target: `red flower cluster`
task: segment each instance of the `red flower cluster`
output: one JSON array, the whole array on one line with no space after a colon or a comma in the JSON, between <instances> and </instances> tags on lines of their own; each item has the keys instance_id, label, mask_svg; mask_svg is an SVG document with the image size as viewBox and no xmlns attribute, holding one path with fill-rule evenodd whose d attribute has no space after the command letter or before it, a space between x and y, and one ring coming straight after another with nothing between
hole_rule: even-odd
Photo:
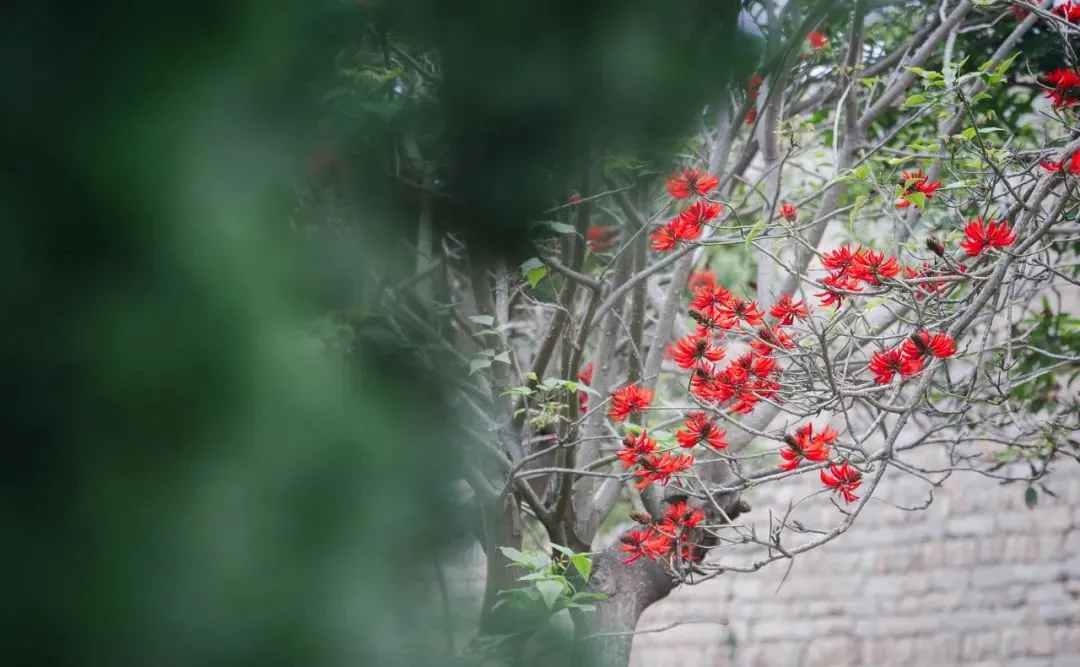
<instances>
[{"instance_id":1,"label":"red flower cluster","mask_svg":"<svg viewBox=\"0 0 1080 667\"><path fill-rule=\"evenodd\" d=\"M586 237L586 245L589 252L594 253L614 245L617 232L613 226L594 224L587 230Z\"/></svg>"},{"instance_id":2,"label":"red flower cluster","mask_svg":"<svg viewBox=\"0 0 1080 667\"><path fill-rule=\"evenodd\" d=\"M1011 5L1008 10L1009 12L1015 20L1020 21L1026 18L1029 13L1027 9L1021 6L1017 5Z\"/></svg>"},{"instance_id":3,"label":"red flower cluster","mask_svg":"<svg viewBox=\"0 0 1080 667\"><path fill-rule=\"evenodd\" d=\"M714 290L717 284L717 280L713 271L709 269L692 272L687 285L690 291L693 292L700 288L704 288L710 290Z\"/></svg>"},{"instance_id":4,"label":"red flower cluster","mask_svg":"<svg viewBox=\"0 0 1080 667\"><path fill-rule=\"evenodd\" d=\"M658 560L670 554L676 541L680 546L680 555L684 561L698 560L698 556L693 553L693 546L691 542L691 532L704 518L704 512L680 501L670 505L660 520L654 526L652 517L645 515L634 515L637 520L647 524L647 528L631 530L619 539L623 543L619 550L631 554L622 562L629 564L643 557L653 560Z\"/></svg>"},{"instance_id":5,"label":"red flower cluster","mask_svg":"<svg viewBox=\"0 0 1080 667\"><path fill-rule=\"evenodd\" d=\"M667 191L675 199L686 199L695 194L701 196L716 188L719 183L719 178L713 175L703 174L699 169L687 168L682 171L671 175L666 182Z\"/></svg>"},{"instance_id":6,"label":"red flower cluster","mask_svg":"<svg viewBox=\"0 0 1080 667\"><path fill-rule=\"evenodd\" d=\"M844 463L831 465L827 471L823 469L820 473L820 478L822 482L849 503L855 502L859 498L854 493L861 484L862 473L852 467L845 461Z\"/></svg>"},{"instance_id":7,"label":"red flower cluster","mask_svg":"<svg viewBox=\"0 0 1080 667\"><path fill-rule=\"evenodd\" d=\"M930 333L925 331L913 334L898 347L874 353L867 368L874 374L876 383L883 384L890 384L898 372L902 378L908 378L922 371L925 366L926 359L932 357L947 358L956 353L956 343L947 333L941 332Z\"/></svg>"},{"instance_id":8,"label":"red flower cluster","mask_svg":"<svg viewBox=\"0 0 1080 667\"><path fill-rule=\"evenodd\" d=\"M811 32L807 35L806 39L810 44L813 49L822 49L827 45L829 40L823 33L814 31L816 32Z\"/></svg>"},{"instance_id":9,"label":"red flower cluster","mask_svg":"<svg viewBox=\"0 0 1080 667\"><path fill-rule=\"evenodd\" d=\"M623 447L616 452L616 456L623 464L624 468L638 467L633 473L641 479L635 484L635 488L642 489L652 482L657 481L665 485L669 482L671 476L687 470L692 467L695 458L690 454L675 454L671 452L658 452L658 443L643 430L638 436L627 435L623 442Z\"/></svg>"},{"instance_id":10,"label":"red flower cluster","mask_svg":"<svg viewBox=\"0 0 1080 667\"><path fill-rule=\"evenodd\" d=\"M784 294L778 299L770 309L770 315L779 320L778 324L783 325L791 325L796 319L805 320L808 316L808 310L802 300L794 301L792 295Z\"/></svg>"},{"instance_id":11,"label":"red flower cluster","mask_svg":"<svg viewBox=\"0 0 1080 667\"><path fill-rule=\"evenodd\" d=\"M862 291L862 284L881 285L882 279L892 279L900 274L901 268L897 260L879 251L866 250L860 247L853 250L848 246L843 246L834 250L824 253L822 257L823 267L831 272L822 282L826 290L815 295L821 299L821 305L828 306L834 304L841 305L846 294L843 290L853 292Z\"/></svg>"},{"instance_id":12,"label":"red flower cluster","mask_svg":"<svg viewBox=\"0 0 1080 667\"><path fill-rule=\"evenodd\" d=\"M779 210L779 215L790 223L794 223L798 216L796 207L790 203L783 203Z\"/></svg>"},{"instance_id":13,"label":"red flower cluster","mask_svg":"<svg viewBox=\"0 0 1080 667\"><path fill-rule=\"evenodd\" d=\"M593 362L589 362L578 374L578 381L582 384L587 386L591 384L593 380L594 368ZM588 393L580 390L579 395L579 411L580 415L584 415L587 411L588 401Z\"/></svg>"},{"instance_id":14,"label":"red flower cluster","mask_svg":"<svg viewBox=\"0 0 1080 667\"><path fill-rule=\"evenodd\" d=\"M693 369L702 363L719 361L723 359L726 351L721 347L715 346L711 335L690 334L676 341L673 352L673 358L677 365L685 369Z\"/></svg>"},{"instance_id":15,"label":"red flower cluster","mask_svg":"<svg viewBox=\"0 0 1080 667\"><path fill-rule=\"evenodd\" d=\"M1080 75L1076 70L1061 68L1048 73L1045 77L1047 84L1052 87L1047 93L1047 97L1052 100L1052 104L1054 108L1074 105L1080 98Z\"/></svg>"},{"instance_id":16,"label":"red flower cluster","mask_svg":"<svg viewBox=\"0 0 1080 667\"><path fill-rule=\"evenodd\" d=\"M691 448L699 444L706 444L716 449L724 449L728 444L725 438L726 432L709 419L706 413L698 411L689 414L683 427L676 432L676 439L683 448Z\"/></svg>"},{"instance_id":17,"label":"red flower cluster","mask_svg":"<svg viewBox=\"0 0 1080 667\"><path fill-rule=\"evenodd\" d=\"M1070 23L1074 23L1080 21L1080 3L1074 2L1071 0L1069 1L1057 6L1053 11L1053 13L1057 14Z\"/></svg>"},{"instance_id":18,"label":"red flower cluster","mask_svg":"<svg viewBox=\"0 0 1080 667\"><path fill-rule=\"evenodd\" d=\"M758 329L756 333L756 338L750 341L751 349L756 353L762 356L767 356L771 354L774 349L793 349L794 343L784 331L782 325L778 324L771 327L764 326Z\"/></svg>"},{"instance_id":19,"label":"red flower cluster","mask_svg":"<svg viewBox=\"0 0 1080 667\"><path fill-rule=\"evenodd\" d=\"M813 434L813 424L811 423L797 429L794 436L785 435L786 447L780 449L779 453L784 460L779 466L782 470L789 471L794 470L803 459L817 462L826 461L829 456L831 443L835 441L838 433L827 425L819 434Z\"/></svg>"},{"instance_id":20,"label":"red flower cluster","mask_svg":"<svg viewBox=\"0 0 1080 667\"><path fill-rule=\"evenodd\" d=\"M700 237L705 225L719 216L721 211L720 205L713 202L699 201L683 211L667 224L653 232L651 236L653 250L660 251L672 250L681 241L690 241Z\"/></svg>"},{"instance_id":21,"label":"red flower cluster","mask_svg":"<svg viewBox=\"0 0 1080 667\"><path fill-rule=\"evenodd\" d=\"M902 190L895 205L898 208L908 208L913 202L909 199L913 193L918 192L924 194L927 200L930 200L935 192L941 187L942 182L929 182L927 177L923 174L921 168L914 172L904 171L900 172L903 178Z\"/></svg>"},{"instance_id":22,"label":"red flower cluster","mask_svg":"<svg viewBox=\"0 0 1080 667\"><path fill-rule=\"evenodd\" d=\"M991 218L987 224L979 217L967 224L964 230L966 239L959 244L970 256L976 256L982 253L988 247L1002 248L1011 245L1017 238L1015 234L1004 219L999 225Z\"/></svg>"},{"instance_id":23,"label":"red flower cluster","mask_svg":"<svg viewBox=\"0 0 1080 667\"><path fill-rule=\"evenodd\" d=\"M1077 151L1070 157L1060 162L1048 161L1044 161L1040 162L1040 166L1044 169L1051 172L1060 171L1075 175L1080 175L1080 151Z\"/></svg>"},{"instance_id":24,"label":"red flower cluster","mask_svg":"<svg viewBox=\"0 0 1080 667\"><path fill-rule=\"evenodd\" d=\"M745 123L750 126L756 121L757 115L757 110L755 102L760 94L760 89L764 81L760 75L754 74L748 81L747 91L749 98L752 102L745 117Z\"/></svg>"},{"instance_id":25,"label":"red flower cluster","mask_svg":"<svg viewBox=\"0 0 1080 667\"><path fill-rule=\"evenodd\" d=\"M734 329L741 321L752 328L764 324L763 314L759 309L756 301L743 299L737 296L722 286L718 285L711 289L699 288L694 291L690 306L691 310L690 314L698 324L697 331L699 335L706 335L710 332Z\"/></svg>"},{"instance_id":26,"label":"red flower cluster","mask_svg":"<svg viewBox=\"0 0 1080 667\"><path fill-rule=\"evenodd\" d=\"M623 421L630 415L644 410L650 405L655 393L634 383L613 391L609 416L616 421Z\"/></svg>"}]
</instances>

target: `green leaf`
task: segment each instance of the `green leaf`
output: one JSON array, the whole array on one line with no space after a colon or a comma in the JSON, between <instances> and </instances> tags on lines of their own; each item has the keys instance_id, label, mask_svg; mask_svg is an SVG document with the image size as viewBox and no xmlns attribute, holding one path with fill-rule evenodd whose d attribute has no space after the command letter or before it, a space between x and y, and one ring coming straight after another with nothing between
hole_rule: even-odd
<instances>
[{"instance_id":1,"label":"green leaf","mask_svg":"<svg viewBox=\"0 0 1080 667\"><path fill-rule=\"evenodd\" d=\"M537 582L536 587L539 591L546 605L549 609L553 607L555 603L562 594L564 589L563 584L557 581L549 580Z\"/></svg>"},{"instance_id":2,"label":"green leaf","mask_svg":"<svg viewBox=\"0 0 1080 667\"><path fill-rule=\"evenodd\" d=\"M593 564L591 558L585 554L576 554L571 557L571 561L574 567L586 582L589 580Z\"/></svg>"},{"instance_id":3,"label":"green leaf","mask_svg":"<svg viewBox=\"0 0 1080 667\"><path fill-rule=\"evenodd\" d=\"M476 315L469 318L473 322L490 327L494 325L494 318L490 316L486 315Z\"/></svg>"},{"instance_id":4,"label":"green leaf","mask_svg":"<svg viewBox=\"0 0 1080 667\"><path fill-rule=\"evenodd\" d=\"M761 220L755 224L747 233L745 240L745 245L747 249L750 249L753 239L763 230L768 226L765 220Z\"/></svg>"},{"instance_id":5,"label":"green leaf","mask_svg":"<svg viewBox=\"0 0 1080 667\"><path fill-rule=\"evenodd\" d=\"M923 95L919 94L915 94L908 97L903 104L901 108L906 108L917 105L922 104L929 100Z\"/></svg>"},{"instance_id":6,"label":"green leaf","mask_svg":"<svg viewBox=\"0 0 1080 667\"><path fill-rule=\"evenodd\" d=\"M552 549L564 555L570 556L574 555L573 550L561 545L552 542L551 547Z\"/></svg>"},{"instance_id":7,"label":"green leaf","mask_svg":"<svg viewBox=\"0 0 1080 667\"><path fill-rule=\"evenodd\" d=\"M924 208L926 204L926 195L921 192L914 192L907 195L907 200L911 202L912 205L918 208Z\"/></svg>"},{"instance_id":8,"label":"green leaf","mask_svg":"<svg viewBox=\"0 0 1080 667\"><path fill-rule=\"evenodd\" d=\"M533 394L533 390L528 387L515 387L507 390L501 393L500 396L513 395L528 396Z\"/></svg>"},{"instance_id":9,"label":"green leaf","mask_svg":"<svg viewBox=\"0 0 1080 667\"><path fill-rule=\"evenodd\" d=\"M870 166L866 164L862 164L854 170L854 174L855 178L859 180L864 181L868 179L870 175Z\"/></svg>"},{"instance_id":10,"label":"green leaf","mask_svg":"<svg viewBox=\"0 0 1080 667\"><path fill-rule=\"evenodd\" d=\"M1004 61L997 67L996 74L1003 75L1011 66L1017 58L1021 55L1021 51L1018 51L1010 57Z\"/></svg>"},{"instance_id":11,"label":"green leaf","mask_svg":"<svg viewBox=\"0 0 1080 667\"><path fill-rule=\"evenodd\" d=\"M547 275L547 270L546 266L540 266L527 270L524 275L530 284L530 287L535 288L540 281Z\"/></svg>"},{"instance_id":12,"label":"green leaf","mask_svg":"<svg viewBox=\"0 0 1080 667\"><path fill-rule=\"evenodd\" d=\"M493 357L493 361L498 361L503 363L510 364L510 360L508 351L504 351L497 354Z\"/></svg>"},{"instance_id":13,"label":"green leaf","mask_svg":"<svg viewBox=\"0 0 1080 667\"><path fill-rule=\"evenodd\" d=\"M471 360L470 365L470 370L469 374L472 375L481 370L488 368L492 365L492 361L490 359L480 358Z\"/></svg>"},{"instance_id":14,"label":"green leaf","mask_svg":"<svg viewBox=\"0 0 1080 667\"><path fill-rule=\"evenodd\" d=\"M511 547L499 547L500 552L509 560L515 563L525 563L529 562L525 554L518 550Z\"/></svg>"},{"instance_id":15,"label":"green leaf","mask_svg":"<svg viewBox=\"0 0 1080 667\"><path fill-rule=\"evenodd\" d=\"M1038 499L1038 493L1034 487L1028 487L1025 492L1024 497L1025 503L1028 508L1032 509L1036 506Z\"/></svg>"},{"instance_id":16,"label":"green leaf","mask_svg":"<svg viewBox=\"0 0 1080 667\"><path fill-rule=\"evenodd\" d=\"M975 137L978 131L976 127L968 127L961 132L958 136L965 141L969 141Z\"/></svg>"},{"instance_id":17,"label":"green leaf","mask_svg":"<svg viewBox=\"0 0 1080 667\"><path fill-rule=\"evenodd\" d=\"M545 224L558 233L567 234L575 233L577 229L573 226L565 223L555 222L546 222Z\"/></svg>"}]
</instances>

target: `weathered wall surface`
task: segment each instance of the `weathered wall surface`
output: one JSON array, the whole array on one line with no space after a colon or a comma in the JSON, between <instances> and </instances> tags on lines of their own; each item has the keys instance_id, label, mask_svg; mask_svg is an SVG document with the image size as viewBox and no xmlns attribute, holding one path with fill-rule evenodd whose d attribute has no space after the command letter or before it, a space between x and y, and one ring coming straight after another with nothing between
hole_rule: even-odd
<instances>
[{"instance_id":1,"label":"weathered wall surface","mask_svg":"<svg viewBox=\"0 0 1080 667\"><path fill-rule=\"evenodd\" d=\"M782 586L788 561L776 562L753 574L730 573L694 586L686 586L647 611L638 626L641 631L685 620L709 621L728 620L728 625L706 624L682 625L660 633L639 635L635 642L633 665L653 667L699 665L753 667L996 665L1015 667L1080 667L1080 465L1064 462L1058 465L1049 488L1059 496L1058 500L1041 493L1035 509L1025 507L1022 486L1007 485L970 473L953 476L935 495L933 503L923 511L904 510L886 503L909 507L926 501L929 486L910 475L889 474L850 531L827 545L796 558ZM769 510L781 513L813 488L808 478L805 485L770 485L768 498L755 498L754 511L759 530L767 524ZM807 527L828 528L841 519L838 511L819 495L797 514Z\"/></svg>"}]
</instances>

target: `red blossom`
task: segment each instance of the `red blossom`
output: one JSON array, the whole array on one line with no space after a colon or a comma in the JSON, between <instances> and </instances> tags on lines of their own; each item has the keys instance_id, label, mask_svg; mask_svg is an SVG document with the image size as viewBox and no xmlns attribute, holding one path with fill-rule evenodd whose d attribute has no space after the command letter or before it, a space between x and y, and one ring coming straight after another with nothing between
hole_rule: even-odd
<instances>
[{"instance_id":1,"label":"red blossom","mask_svg":"<svg viewBox=\"0 0 1080 667\"><path fill-rule=\"evenodd\" d=\"M578 379L581 384L586 385L591 385L593 379L594 367L593 362L589 362L578 374ZM588 400L588 394L584 391L579 391L579 412L582 416L587 412Z\"/></svg>"},{"instance_id":2,"label":"red blossom","mask_svg":"<svg viewBox=\"0 0 1080 667\"><path fill-rule=\"evenodd\" d=\"M835 441L838 433L827 425L817 436L813 432L813 424L811 423L797 429L794 436L785 436L786 447L780 449L779 453L785 461L778 466L784 470L789 471L795 469L803 459L818 462L827 460L830 452L830 444Z\"/></svg>"},{"instance_id":3,"label":"red blossom","mask_svg":"<svg viewBox=\"0 0 1080 667\"><path fill-rule=\"evenodd\" d=\"M756 74L748 78L747 90L748 94L751 99L755 99L759 96L761 87L764 82L763 76Z\"/></svg>"},{"instance_id":4,"label":"red blossom","mask_svg":"<svg viewBox=\"0 0 1080 667\"><path fill-rule=\"evenodd\" d=\"M730 329L736 326L741 321L752 327L763 324L763 313L759 310L757 302L753 300L745 300L738 297L732 296L723 303L716 307L715 312L719 325L724 329Z\"/></svg>"},{"instance_id":5,"label":"red blossom","mask_svg":"<svg viewBox=\"0 0 1080 667\"><path fill-rule=\"evenodd\" d=\"M849 503L855 502L859 498L854 493L861 485L862 473L845 462L831 465L827 471L823 469L820 473L820 478L822 482Z\"/></svg>"},{"instance_id":6,"label":"red blossom","mask_svg":"<svg viewBox=\"0 0 1080 667\"><path fill-rule=\"evenodd\" d=\"M1017 5L1011 5L1008 10L1009 12L1015 20L1020 21L1026 18L1029 13L1027 9L1021 6Z\"/></svg>"},{"instance_id":7,"label":"red blossom","mask_svg":"<svg viewBox=\"0 0 1080 667\"><path fill-rule=\"evenodd\" d=\"M721 206L714 202L698 201L680 213L676 219L684 231L680 238L692 239L700 236L704 226L719 216L721 212Z\"/></svg>"},{"instance_id":8,"label":"red blossom","mask_svg":"<svg viewBox=\"0 0 1080 667\"><path fill-rule=\"evenodd\" d=\"M630 564L643 557L656 561L666 555L671 550L672 544L671 538L649 527L649 529L643 530L633 529L620 537L621 545L619 550L631 554L622 561L626 564Z\"/></svg>"},{"instance_id":9,"label":"red blossom","mask_svg":"<svg viewBox=\"0 0 1080 667\"><path fill-rule=\"evenodd\" d=\"M1057 14L1070 23L1074 23L1080 21L1080 3L1074 2L1071 0L1069 1L1057 6L1053 11L1053 13Z\"/></svg>"},{"instance_id":10,"label":"red blossom","mask_svg":"<svg viewBox=\"0 0 1080 667\"><path fill-rule=\"evenodd\" d=\"M1044 169L1051 172L1060 171L1075 175L1080 175L1080 151L1076 151L1068 158L1060 162L1046 161L1040 162L1040 166Z\"/></svg>"},{"instance_id":11,"label":"red blossom","mask_svg":"<svg viewBox=\"0 0 1080 667\"><path fill-rule=\"evenodd\" d=\"M673 352L673 359L681 368L690 369L695 367L704 361L718 361L723 359L725 352L723 348L714 346L710 337L691 334L676 341Z\"/></svg>"},{"instance_id":12,"label":"red blossom","mask_svg":"<svg viewBox=\"0 0 1080 667\"><path fill-rule=\"evenodd\" d=\"M713 271L709 269L692 272L688 283L688 287L693 294L700 288L711 291L717 287L716 277Z\"/></svg>"},{"instance_id":13,"label":"red blossom","mask_svg":"<svg viewBox=\"0 0 1080 667\"><path fill-rule=\"evenodd\" d=\"M690 469L693 465L695 460L693 454L674 454L670 452L663 453L650 453L638 459L639 468L633 474L641 478L634 486L639 489L643 489L651 483L656 482L667 486L672 476Z\"/></svg>"},{"instance_id":14,"label":"red blossom","mask_svg":"<svg viewBox=\"0 0 1080 667\"><path fill-rule=\"evenodd\" d=\"M636 436L632 434L627 435L623 441L623 447L616 452L616 457L623 462L624 468L630 468L639 463L642 458L658 451L658 445L655 439L648 437L647 431L644 430Z\"/></svg>"},{"instance_id":15,"label":"red blossom","mask_svg":"<svg viewBox=\"0 0 1080 667\"><path fill-rule=\"evenodd\" d=\"M700 287L694 290L693 296L690 305L692 309L711 315L718 308L724 304L729 302L733 297L732 293L721 285L717 284L709 288L704 288Z\"/></svg>"},{"instance_id":16,"label":"red blossom","mask_svg":"<svg viewBox=\"0 0 1080 667\"><path fill-rule=\"evenodd\" d=\"M960 243L969 256L976 256L982 253L988 247L1002 248L1011 245L1017 238L1005 220L997 223L992 219L984 224L983 218L979 217L967 224L964 230L965 240Z\"/></svg>"},{"instance_id":17,"label":"red blossom","mask_svg":"<svg viewBox=\"0 0 1080 667\"><path fill-rule=\"evenodd\" d=\"M788 294L781 295L770 309L770 315L774 318L778 318L778 324L785 325L791 325L796 319L805 320L808 316L808 310L802 300L794 301L792 296Z\"/></svg>"},{"instance_id":18,"label":"red blossom","mask_svg":"<svg viewBox=\"0 0 1080 667\"><path fill-rule=\"evenodd\" d=\"M677 199L685 199L695 194L704 195L714 189L719 183L719 178L713 175L703 174L699 169L687 168L680 172L673 174L667 179L666 186L667 190L671 196Z\"/></svg>"},{"instance_id":19,"label":"red blossom","mask_svg":"<svg viewBox=\"0 0 1080 667\"><path fill-rule=\"evenodd\" d=\"M900 348L891 348L884 351L874 352L867 368L875 375L875 381L879 384L888 384L893 381L895 374L899 373L904 378L909 377L921 371L923 367L923 360L919 358L909 358L905 356Z\"/></svg>"},{"instance_id":20,"label":"red blossom","mask_svg":"<svg viewBox=\"0 0 1080 667\"><path fill-rule=\"evenodd\" d=\"M901 350L905 358L909 360L921 360L927 357L934 357L942 359L953 356L957 350L955 341L947 333L920 331L912 335L902 343Z\"/></svg>"},{"instance_id":21,"label":"red blossom","mask_svg":"<svg viewBox=\"0 0 1080 667\"><path fill-rule=\"evenodd\" d=\"M651 241L651 248L656 251L667 251L676 247L679 239L675 230L676 220L664 226L659 228L652 233L650 237Z\"/></svg>"},{"instance_id":22,"label":"red blossom","mask_svg":"<svg viewBox=\"0 0 1080 667\"><path fill-rule=\"evenodd\" d=\"M705 517L704 511L695 508L683 501L671 503L658 523L658 528L666 534L674 535L685 529L694 529Z\"/></svg>"},{"instance_id":23,"label":"red blossom","mask_svg":"<svg viewBox=\"0 0 1080 667\"><path fill-rule=\"evenodd\" d=\"M692 372L689 385L689 391L698 396L704 400L725 400L718 397L718 390L717 381L718 377L713 364L702 362Z\"/></svg>"},{"instance_id":24,"label":"red blossom","mask_svg":"<svg viewBox=\"0 0 1080 667\"><path fill-rule=\"evenodd\" d=\"M902 171L903 187L896 204L896 208L908 208L912 203L910 196L915 192L919 192L925 195L926 200L932 199L933 195L941 186L942 182L929 182L927 176L924 175L920 168L914 172Z\"/></svg>"},{"instance_id":25,"label":"red blossom","mask_svg":"<svg viewBox=\"0 0 1080 667\"><path fill-rule=\"evenodd\" d=\"M1052 100L1053 107L1058 108L1075 104L1080 98L1080 92L1073 89L1080 87L1080 74L1074 69L1061 68L1048 73L1045 77L1045 81L1053 88L1047 91L1047 97Z\"/></svg>"},{"instance_id":26,"label":"red blossom","mask_svg":"<svg viewBox=\"0 0 1080 667\"><path fill-rule=\"evenodd\" d=\"M609 416L616 421L622 421L630 415L641 411L649 406L654 397L655 393L634 383L613 391Z\"/></svg>"},{"instance_id":27,"label":"red blossom","mask_svg":"<svg viewBox=\"0 0 1080 667\"><path fill-rule=\"evenodd\" d=\"M779 210L779 215L790 223L794 223L798 216L796 207L790 203L783 203Z\"/></svg>"},{"instance_id":28,"label":"red blossom","mask_svg":"<svg viewBox=\"0 0 1080 667\"><path fill-rule=\"evenodd\" d=\"M932 294L941 290L947 285L947 281L926 281L922 282L914 283L913 287L919 291L916 294L916 299L922 299L927 294ZM905 278L909 279L917 279L931 277L935 275L939 275L929 263L923 262L920 269L905 266L903 270Z\"/></svg>"},{"instance_id":29,"label":"red blossom","mask_svg":"<svg viewBox=\"0 0 1080 667\"><path fill-rule=\"evenodd\" d=\"M868 250L854 254L848 272L849 278L862 281L872 285L880 285L881 278L894 278L899 275L901 268L896 258L886 256L883 252Z\"/></svg>"},{"instance_id":30,"label":"red blossom","mask_svg":"<svg viewBox=\"0 0 1080 667\"><path fill-rule=\"evenodd\" d=\"M806 39L810 44L813 49L823 49L828 43L828 38L823 33L814 31L816 32L811 32L807 35Z\"/></svg>"},{"instance_id":31,"label":"red blossom","mask_svg":"<svg viewBox=\"0 0 1080 667\"><path fill-rule=\"evenodd\" d=\"M825 291L814 294L821 299L821 305L827 307L834 304L839 307L842 303L847 294L840 290L845 290L853 292L857 292L861 291L861 287L858 281L848 278L842 270L832 273L821 281L825 287Z\"/></svg>"},{"instance_id":32,"label":"red blossom","mask_svg":"<svg viewBox=\"0 0 1080 667\"><path fill-rule=\"evenodd\" d=\"M582 202L582 196L577 192L572 192L569 197L569 203L574 204Z\"/></svg>"},{"instance_id":33,"label":"red blossom","mask_svg":"<svg viewBox=\"0 0 1080 667\"><path fill-rule=\"evenodd\" d=\"M747 112L744 119L746 125L752 125L756 122L757 114L757 110L756 106L751 106Z\"/></svg>"},{"instance_id":34,"label":"red blossom","mask_svg":"<svg viewBox=\"0 0 1080 667\"><path fill-rule=\"evenodd\" d=\"M861 246L854 251L848 246L843 246L822 254L822 264L825 269L839 272L843 275L846 275L856 255L862 252Z\"/></svg>"},{"instance_id":35,"label":"red blossom","mask_svg":"<svg viewBox=\"0 0 1080 667\"><path fill-rule=\"evenodd\" d=\"M758 329L756 338L750 341L750 345L753 351L761 356L765 357L771 354L775 348L790 349L795 346L790 338L784 331L781 325L776 325L772 328L766 327L762 327Z\"/></svg>"},{"instance_id":36,"label":"red blossom","mask_svg":"<svg viewBox=\"0 0 1080 667\"><path fill-rule=\"evenodd\" d=\"M716 449L724 449L728 444L725 439L726 431L720 428L703 412L693 412L688 415L684 426L676 432L676 439L683 448L691 448L699 444L707 444Z\"/></svg>"},{"instance_id":37,"label":"red blossom","mask_svg":"<svg viewBox=\"0 0 1080 667\"><path fill-rule=\"evenodd\" d=\"M594 224L587 230L586 237L586 242L589 252L594 253L611 246L615 241L616 231L613 226Z\"/></svg>"}]
</instances>

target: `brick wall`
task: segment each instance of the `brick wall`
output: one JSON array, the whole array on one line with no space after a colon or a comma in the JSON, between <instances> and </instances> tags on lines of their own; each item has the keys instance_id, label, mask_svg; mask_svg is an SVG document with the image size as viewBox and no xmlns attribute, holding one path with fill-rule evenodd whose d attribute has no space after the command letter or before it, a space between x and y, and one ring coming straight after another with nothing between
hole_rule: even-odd
<instances>
[{"instance_id":1,"label":"brick wall","mask_svg":"<svg viewBox=\"0 0 1080 667\"><path fill-rule=\"evenodd\" d=\"M926 501L930 486L909 475L889 474L851 530L827 545L788 561L774 563L753 574L730 573L695 586L685 586L646 612L638 626L641 631L681 621L707 621L637 636L632 662L634 666L694 665L756 667L995 665L1014 667L1080 667L1080 465L1061 463L1050 484L1058 500L1041 493L1035 509L1025 507L1022 487L1007 485L970 473L954 476L935 492L934 502L922 512L899 509ZM813 487L808 486L768 487L769 498L753 498L753 521L766 530L768 511L785 512L789 502L803 497ZM825 497L817 496L795 513L801 522L815 528L828 528L841 518ZM745 563L761 553L732 554L725 558Z\"/></svg>"}]
</instances>

